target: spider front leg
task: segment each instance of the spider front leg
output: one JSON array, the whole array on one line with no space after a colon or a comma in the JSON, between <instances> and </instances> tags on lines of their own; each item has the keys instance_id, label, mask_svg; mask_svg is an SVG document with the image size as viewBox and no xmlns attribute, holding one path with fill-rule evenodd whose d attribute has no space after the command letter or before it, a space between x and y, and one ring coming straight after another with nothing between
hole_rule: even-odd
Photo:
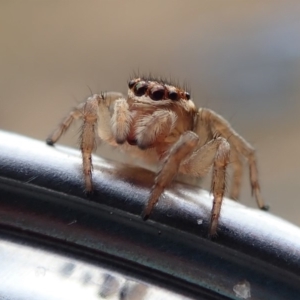
<instances>
[{"instance_id":1,"label":"spider front leg","mask_svg":"<svg viewBox=\"0 0 300 300\"><path fill-rule=\"evenodd\" d=\"M161 166L159 171L155 179L155 182L151 190L149 199L147 205L142 214L144 220L148 219L149 216L153 209L155 205L158 201L160 196L163 192L166 186L170 184L173 179L178 172L181 162L188 158L193 152L198 144L199 138L195 133L189 131L182 134L178 141L171 147L164 159Z\"/></svg>"}]
</instances>

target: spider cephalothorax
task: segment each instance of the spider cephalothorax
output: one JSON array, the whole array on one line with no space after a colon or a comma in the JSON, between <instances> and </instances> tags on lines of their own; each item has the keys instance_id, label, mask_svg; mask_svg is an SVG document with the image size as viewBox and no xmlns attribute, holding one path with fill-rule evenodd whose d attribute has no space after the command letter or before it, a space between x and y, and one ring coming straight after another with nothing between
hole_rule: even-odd
<instances>
[{"instance_id":1,"label":"spider cephalothorax","mask_svg":"<svg viewBox=\"0 0 300 300\"><path fill-rule=\"evenodd\" d=\"M211 214L210 235L216 234L217 226L225 190L226 169L230 161L233 168L233 181L230 195L233 199L237 199L240 191L242 168L242 157L247 158L249 166L251 187L258 205L262 209L267 209L262 200L258 181L256 160L254 150L244 139L233 130L228 122L219 115L209 109L201 108L197 109L191 98L190 93L183 88L176 86L165 81L152 78L138 78L130 79L128 83L128 94L125 98L121 93L111 92L93 95L73 110L69 114L47 140L48 144L53 145L70 125L74 118L83 118L83 124L81 138L81 148L86 191L92 193L92 152L95 147L95 135L99 135L100 139L114 146L119 147L133 155L137 155L149 163L158 165L159 169L143 214L143 218L147 219L164 190L178 173L201 177L205 176L209 169L213 168L211 190L214 200Z\"/></svg>"}]
</instances>

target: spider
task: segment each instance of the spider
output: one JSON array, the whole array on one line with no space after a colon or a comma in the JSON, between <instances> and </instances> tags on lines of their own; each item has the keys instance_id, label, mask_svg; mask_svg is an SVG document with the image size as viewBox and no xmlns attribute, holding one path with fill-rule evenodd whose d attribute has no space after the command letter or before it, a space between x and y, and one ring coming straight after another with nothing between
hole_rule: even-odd
<instances>
[{"instance_id":1,"label":"spider","mask_svg":"<svg viewBox=\"0 0 300 300\"><path fill-rule=\"evenodd\" d=\"M166 188L177 174L186 174L201 178L212 168L211 192L213 196L213 204L211 212L209 231L210 236L216 235L219 216L224 195L226 172L230 159L233 170L233 181L230 193L231 199L237 199L240 191L242 172L242 156L247 159L249 167L251 188L256 200L258 207L264 210L268 208L262 200L258 178L257 164L254 150L251 145L232 129L229 123L214 111L204 108L197 109L191 98L190 94L183 87L179 87L160 79L138 77L128 81L128 93L126 98L121 93L111 92L95 94L72 110L55 130L47 139L47 144L53 145L69 127L73 120L79 118L83 119L83 123L80 142L83 164L83 171L86 192L90 194L93 190L92 175L92 152L95 147L95 135L99 135L100 139L113 146L117 146L131 154L140 156L148 163L158 165L158 170L148 201L142 214L144 221L148 218L159 198Z\"/></svg>"}]
</instances>

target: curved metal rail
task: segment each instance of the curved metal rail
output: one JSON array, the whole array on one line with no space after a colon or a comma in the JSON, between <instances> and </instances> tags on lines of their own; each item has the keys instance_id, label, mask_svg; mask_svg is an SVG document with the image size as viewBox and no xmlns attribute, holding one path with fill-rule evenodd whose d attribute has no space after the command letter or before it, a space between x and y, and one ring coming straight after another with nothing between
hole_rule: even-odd
<instances>
[{"instance_id":1,"label":"curved metal rail","mask_svg":"<svg viewBox=\"0 0 300 300\"><path fill-rule=\"evenodd\" d=\"M197 188L175 182L161 198L149 220L145 223L140 216L154 178L153 173L139 168L113 163L94 157L94 184L96 193L88 200L83 193L84 185L81 173L81 159L79 151L63 147L49 147L43 142L14 134L0 131L0 236L2 240L31 245L36 249L43 248L52 253L70 256L119 272L127 276L160 286L195 299L297 299L300 294L300 229L293 225L266 212L248 208L225 198L219 225L218 236L214 241L207 239L207 234L212 200L208 193ZM0 250L0 269L3 262Z\"/></svg>"}]
</instances>

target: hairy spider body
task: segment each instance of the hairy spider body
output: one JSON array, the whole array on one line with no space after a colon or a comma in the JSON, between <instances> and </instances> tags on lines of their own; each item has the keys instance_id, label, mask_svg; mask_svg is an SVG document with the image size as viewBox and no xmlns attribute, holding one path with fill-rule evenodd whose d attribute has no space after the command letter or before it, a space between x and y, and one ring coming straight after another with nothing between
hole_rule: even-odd
<instances>
[{"instance_id":1,"label":"hairy spider body","mask_svg":"<svg viewBox=\"0 0 300 300\"><path fill-rule=\"evenodd\" d=\"M128 85L129 89L127 97L115 92L111 92L93 95L73 110L69 114L51 135L47 139L48 144L53 145L68 128L74 119L83 118L83 124L81 138L81 148L86 192L93 192L92 177L92 152L95 148L95 138L96 134L104 141L114 146L118 146L132 155L137 155L152 164L158 164L159 168L146 206L142 215L146 221L164 190L178 173L201 177L205 176L209 169L213 167L211 190L214 199L211 215L209 234L215 236L225 189L226 168L231 159L233 168L233 182L230 197L237 200L240 191L242 168L241 156L243 156L248 160L251 186L258 205L262 209L267 209L262 200L258 181L256 160L253 148L240 136L234 131L226 120L211 110L202 108L198 109L190 98L190 94L183 89L161 80L141 78L136 78L129 81Z\"/></svg>"}]
</instances>

